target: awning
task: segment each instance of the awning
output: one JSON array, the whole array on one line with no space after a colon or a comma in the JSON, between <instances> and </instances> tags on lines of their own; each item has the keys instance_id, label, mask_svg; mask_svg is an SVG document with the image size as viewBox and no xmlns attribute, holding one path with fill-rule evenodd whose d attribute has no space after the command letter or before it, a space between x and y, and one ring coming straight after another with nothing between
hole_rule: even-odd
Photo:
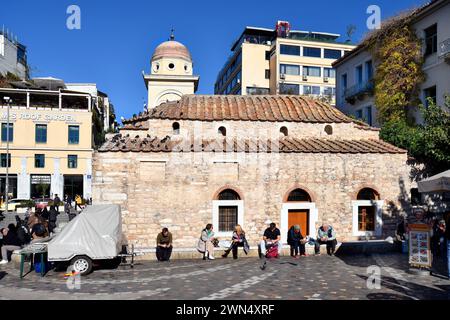
<instances>
[{"instance_id":1,"label":"awning","mask_svg":"<svg viewBox=\"0 0 450 320\"><path fill-rule=\"evenodd\" d=\"M423 180L418 182L418 188L420 193L437 192L446 192L450 191L450 170L448 170L441 173Z\"/></svg>"}]
</instances>

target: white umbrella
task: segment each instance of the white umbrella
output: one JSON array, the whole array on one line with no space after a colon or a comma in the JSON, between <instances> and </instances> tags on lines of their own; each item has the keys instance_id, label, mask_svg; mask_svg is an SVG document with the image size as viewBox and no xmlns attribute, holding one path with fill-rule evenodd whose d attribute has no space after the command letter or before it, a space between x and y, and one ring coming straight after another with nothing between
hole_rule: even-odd
<instances>
[{"instance_id":1,"label":"white umbrella","mask_svg":"<svg viewBox=\"0 0 450 320\"><path fill-rule=\"evenodd\" d=\"M420 193L435 192L445 192L450 191L450 170L448 170L443 172L423 180L418 182L418 188Z\"/></svg>"}]
</instances>

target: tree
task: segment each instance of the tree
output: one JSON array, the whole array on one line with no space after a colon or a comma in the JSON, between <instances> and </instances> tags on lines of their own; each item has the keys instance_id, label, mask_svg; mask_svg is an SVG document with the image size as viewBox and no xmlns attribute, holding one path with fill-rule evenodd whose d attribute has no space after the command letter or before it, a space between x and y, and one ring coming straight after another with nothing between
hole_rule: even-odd
<instances>
[{"instance_id":1,"label":"tree","mask_svg":"<svg viewBox=\"0 0 450 320\"><path fill-rule=\"evenodd\" d=\"M429 99L427 108L421 105L419 109L423 117L423 124L418 125L410 124L406 118L395 118L385 122L381 129L380 136L382 139L408 151L411 156L424 163L433 173L437 173L446 170L450 168L450 114L447 110L450 110L450 96L447 95L445 104L447 111L443 108L436 105L433 100Z\"/></svg>"}]
</instances>

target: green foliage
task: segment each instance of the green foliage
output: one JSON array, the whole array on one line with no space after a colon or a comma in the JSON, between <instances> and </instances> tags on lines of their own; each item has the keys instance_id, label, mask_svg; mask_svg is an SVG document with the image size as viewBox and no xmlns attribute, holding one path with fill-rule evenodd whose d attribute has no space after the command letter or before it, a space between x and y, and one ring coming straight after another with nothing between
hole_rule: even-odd
<instances>
[{"instance_id":1,"label":"green foliage","mask_svg":"<svg viewBox=\"0 0 450 320\"><path fill-rule=\"evenodd\" d=\"M103 144L105 140L104 126L98 111L96 107L94 107L93 110L92 120L93 124L93 130L94 146L95 148Z\"/></svg>"},{"instance_id":2,"label":"green foliage","mask_svg":"<svg viewBox=\"0 0 450 320\"><path fill-rule=\"evenodd\" d=\"M424 121L422 125L410 125L405 118L396 119L392 119L385 123L381 129L380 138L397 146L408 150L409 154L418 160L427 164L432 171L439 172L450 168L450 113L443 108L439 107L430 98L428 107L420 106L420 110ZM449 111L450 106L450 96L447 96L445 105Z\"/></svg>"},{"instance_id":3,"label":"green foliage","mask_svg":"<svg viewBox=\"0 0 450 320\"><path fill-rule=\"evenodd\" d=\"M408 109L419 104L418 94L420 84L426 79L422 70L423 60L421 49L421 42L414 31L409 25L400 20L392 25L380 36L372 44L372 50L376 61L379 62L375 76L375 104L377 107L380 124L394 120L407 119L408 115Z\"/></svg>"},{"instance_id":4,"label":"green foliage","mask_svg":"<svg viewBox=\"0 0 450 320\"><path fill-rule=\"evenodd\" d=\"M36 186L38 187L36 187L39 192L42 196L43 199L47 194L47 192L50 187L51 186L47 184L43 184L41 183Z\"/></svg>"}]
</instances>

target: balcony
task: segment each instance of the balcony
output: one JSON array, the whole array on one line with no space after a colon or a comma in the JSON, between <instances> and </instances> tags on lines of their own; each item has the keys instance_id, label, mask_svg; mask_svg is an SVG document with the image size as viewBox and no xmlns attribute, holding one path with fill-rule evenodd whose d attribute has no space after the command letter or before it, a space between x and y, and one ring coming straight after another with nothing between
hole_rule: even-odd
<instances>
[{"instance_id":1,"label":"balcony","mask_svg":"<svg viewBox=\"0 0 450 320\"><path fill-rule=\"evenodd\" d=\"M373 95L374 87L374 81L375 80L371 79L369 80L355 85L346 89L344 93L344 97L347 102L351 104L355 103L356 99L363 100L366 96Z\"/></svg>"},{"instance_id":2,"label":"balcony","mask_svg":"<svg viewBox=\"0 0 450 320\"><path fill-rule=\"evenodd\" d=\"M450 64L450 38L444 41L439 44L439 57L443 59L449 64Z\"/></svg>"},{"instance_id":3,"label":"balcony","mask_svg":"<svg viewBox=\"0 0 450 320\"><path fill-rule=\"evenodd\" d=\"M35 109L46 109L50 110L57 109L61 110L66 109L91 111L92 98L89 94L65 90L54 91L46 90L16 89L10 88L0 88L0 107L5 107L4 97L8 97L11 98L12 102L11 106L16 108Z\"/></svg>"}]
</instances>

